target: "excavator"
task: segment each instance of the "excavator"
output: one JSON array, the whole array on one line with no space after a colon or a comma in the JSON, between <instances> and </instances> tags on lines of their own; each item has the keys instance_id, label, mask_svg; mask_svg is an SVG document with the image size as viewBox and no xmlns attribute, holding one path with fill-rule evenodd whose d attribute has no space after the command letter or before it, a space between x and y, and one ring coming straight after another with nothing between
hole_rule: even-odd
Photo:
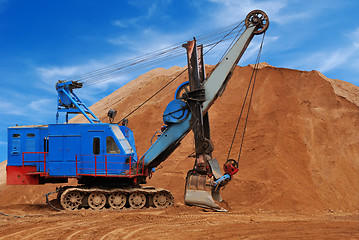
<instances>
[{"instance_id":1,"label":"excavator","mask_svg":"<svg viewBox=\"0 0 359 240\"><path fill-rule=\"evenodd\" d=\"M73 91L82 87L82 83L75 81L57 81L56 88L58 95L58 102L56 118L56 124L29 126L16 126L8 128L8 146L7 185L34 185L50 183L67 183L70 178L77 178L78 186L63 186L56 189L57 200L64 210L74 210L85 208L98 209L109 208L114 209L151 207L164 208L174 205L174 197L169 190L145 186L146 180L162 162L166 160L178 147L185 136L192 130L194 134L195 152L193 169L187 172L184 200L185 204L221 211L226 211L217 204L222 201L219 190L227 184L238 171L238 163L231 158L224 163L224 174L222 174L218 161L212 157L213 145L210 136L208 111L218 97L222 95L235 68L254 36L262 34L269 28L269 17L260 9L249 12L245 20L245 29L241 36L234 42L223 58L215 67L209 76L205 77L203 45L197 45L196 38L182 45L187 51L188 73L189 81L181 84L176 90L174 98L167 106L163 114L164 127L157 139L142 156L138 158L133 131L127 127L128 120L124 119L118 123L102 123ZM89 123L68 123L68 114L83 114ZM66 123L58 123L60 113L66 115ZM110 109L108 116L112 120L116 112Z\"/></svg>"}]
</instances>

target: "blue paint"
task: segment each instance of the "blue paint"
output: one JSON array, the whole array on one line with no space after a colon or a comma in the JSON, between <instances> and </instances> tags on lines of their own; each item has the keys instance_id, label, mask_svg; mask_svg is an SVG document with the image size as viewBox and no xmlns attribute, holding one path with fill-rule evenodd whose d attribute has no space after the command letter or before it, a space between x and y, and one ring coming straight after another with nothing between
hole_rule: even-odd
<instances>
[{"instance_id":1,"label":"blue paint","mask_svg":"<svg viewBox=\"0 0 359 240\"><path fill-rule=\"evenodd\" d=\"M166 124L180 123L184 121L187 119L189 112L189 110L187 105L184 101L177 99L175 99L168 104L163 114L163 122Z\"/></svg>"},{"instance_id":2,"label":"blue paint","mask_svg":"<svg viewBox=\"0 0 359 240\"><path fill-rule=\"evenodd\" d=\"M171 146L184 137L188 132L190 128L190 120L192 116L191 114L188 114L188 116L183 122L175 124L169 125L164 132L160 135L156 141L145 153L141 158L141 161L144 161L145 166L149 165L149 164L157 158L163 151Z\"/></svg>"},{"instance_id":3,"label":"blue paint","mask_svg":"<svg viewBox=\"0 0 359 240\"><path fill-rule=\"evenodd\" d=\"M8 129L8 166L22 166L23 163L22 158L24 152L34 152L24 154L25 165L32 166L36 166L38 172L46 172L51 177L76 177L76 157L77 159L77 174L95 174L122 175L129 169L130 164L136 164L138 158L134 142L133 132L127 127L114 124L100 123L96 124L87 123L83 124L51 124L47 126L19 127L12 127ZM44 152L46 152L46 168L44 171L44 162L38 162L44 160Z\"/></svg>"},{"instance_id":4,"label":"blue paint","mask_svg":"<svg viewBox=\"0 0 359 240\"><path fill-rule=\"evenodd\" d=\"M137 154L133 132L126 126L120 126L116 124L102 123L73 92L74 89L82 87L81 83L70 81L65 82L60 81L55 85L58 92L58 99L57 120L60 112L66 113L66 124L51 124L44 126L19 126L8 128L8 166L36 166L36 171L40 174L45 174L47 178L64 178L75 177L79 179L85 176L88 177L107 176L127 177L139 168L146 178L148 168L153 169L178 145L181 140L190 130L190 121L192 116L185 102L178 99L171 101L163 114L163 118L166 125L154 144L149 148L139 162ZM68 115L74 113L82 113L91 123L83 123L71 124L67 123Z\"/></svg>"},{"instance_id":5,"label":"blue paint","mask_svg":"<svg viewBox=\"0 0 359 240\"><path fill-rule=\"evenodd\" d=\"M56 89L58 92L58 102L56 118L56 123L58 123L59 117L59 113L66 113L66 123L68 123L69 114L77 114L81 113L90 123L96 123L101 122L90 109L81 100L73 91L73 89L80 88L82 87L82 83L79 83L75 81L59 81L56 85Z\"/></svg>"},{"instance_id":6,"label":"blue paint","mask_svg":"<svg viewBox=\"0 0 359 240\"><path fill-rule=\"evenodd\" d=\"M229 181L231 180L231 176L230 175L226 173L227 174L225 174L221 177L212 183L212 187L217 187L217 186L222 184L223 185L224 185Z\"/></svg>"}]
</instances>

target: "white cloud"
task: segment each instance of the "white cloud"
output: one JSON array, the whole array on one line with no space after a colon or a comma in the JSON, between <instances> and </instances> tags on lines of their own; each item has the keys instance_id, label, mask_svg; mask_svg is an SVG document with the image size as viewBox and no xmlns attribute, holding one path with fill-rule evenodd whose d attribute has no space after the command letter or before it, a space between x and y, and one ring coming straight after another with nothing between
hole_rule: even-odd
<instances>
[{"instance_id":1,"label":"white cloud","mask_svg":"<svg viewBox=\"0 0 359 240\"><path fill-rule=\"evenodd\" d=\"M323 53L319 54L322 56L317 59L320 61L318 68L319 71L324 73L331 70L336 68L341 65L347 63L350 58L352 57L355 52L349 49L345 48L341 48L329 54Z\"/></svg>"},{"instance_id":2,"label":"white cloud","mask_svg":"<svg viewBox=\"0 0 359 240\"><path fill-rule=\"evenodd\" d=\"M116 38L111 38L107 39L107 42L114 45L126 45L126 42L128 42L127 38L126 40L125 37L121 36Z\"/></svg>"},{"instance_id":3,"label":"white cloud","mask_svg":"<svg viewBox=\"0 0 359 240\"><path fill-rule=\"evenodd\" d=\"M0 13L1 13L5 10L7 2L9 1L7 0L0 0Z\"/></svg>"},{"instance_id":4,"label":"white cloud","mask_svg":"<svg viewBox=\"0 0 359 240\"><path fill-rule=\"evenodd\" d=\"M120 19L122 20L118 19L112 21L112 24L121 28L126 28L136 26L141 26L142 23L151 18L155 15L156 11L158 11L158 7L156 2L152 2L152 3L148 9L147 10L145 14L133 18L125 19L126 20Z\"/></svg>"},{"instance_id":5,"label":"white cloud","mask_svg":"<svg viewBox=\"0 0 359 240\"><path fill-rule=\"evenodd\" d=\"M104 60L103 62L99 61L91 60L83 64L67 66L56 66L44 67L40 66L35 68L36 71L39 75L41 80L41 84L39 84L39 88L45 89L52 92L54 91L55 85L58 80L67 80L69 79L80 80L79 75L87 73L94 70L102 68L106 66L106 62Z\"/></svg>"},{"instance_id":6,"label":"white cloud","mask_svg":"<svg viewBox=\"0 0 359 240\"><path fill-rule=\"evenodd\" d=\"M209 0L219 5L219 9L211 15L215 16L214 17L216 22L220 22L225 25L233 23L238 21L244 19L247 14L251 11L257 9L264 10L262 11L266 12L270 19L270 21L279 21L277 22L283 21L280 11L288 5L288 1L286 0L257 1L251 0L240 0L242 1L234 0Z\"/></svg>"},{"instance_id":7,"label":"white cloud","mask_svg":"<svg viewBox=\"0 0 359 240\"><path fill-rule=\"evenodd\" d=\"M129 27L128 26L125 21L121 20L114 20L113 22L112 20L112 24L115 26L117 26L123 28Z\"/></svg>"},{"instance_id":8,"label":"white cloud","mask_svg":"<svg viewBox=\"0 0 359 240\"><path fill-rule=\"evenodd\" d=\"M326 73L341 68L349 70L353 73L358 72L359 54L359 27L353 33L349 34L342 34L348 40L337 43L335 48L331 47L322 48L315 52L309 53L305 57L298 58L288 66L294 68L299 68L307 70L315 69L323 73Z\"/></svg>"},{"instance_id":9,"label":"white cloud","mask_svg":"<svg viewBox=\"0 0 359 240\"><path fill-rule=\"evenodd\" d=\"M40 67L36 69L39 73L42 78L47 79L54 79L58 78L61 79L61 78L70 76L76 74L78 71L78 67L71 66L69 67L49 67L51 68Z\"/></svg>"},{"instance_id":10,"label":"white cloud","mask_svg":"<svg viewBox=\"0 0 359 240\"><path fill-rule=\"evenodd\" d=\"M18 105L17 105L12 99L10 103L10 101L6 99L0 99L1 102L0 107L0 111L2 114L20 116L26 116L27 114L27 113L24 108Z\"/></svg>"},{"instance_id":11,"label":"white cloud","mask_svg":"<svg viewBox=\"0 0 359 240\"><path fill-rule=\"evenodd\" d=\"M42 99L31 102L29 108L40 111L43 107L40 105L47 105L52 110L55 108L56 100L55 96L57 95L55 88L55 83L59 80L77 80L84 83L83 88L75 92L87 105L91 105L105 96L102 94L106 92L108 93L114 91L132 79L124 73L119 72L114 74L108 73L104 76L105 72L100 71L112 66L114 62L120 62L126 60L125 56L120 56L117 55L99 60L90 60L87 62L79 65L65 66L37 67L36 70L40 77L41 82L38 87L45 90L50 93L53 98L52 100L48 99ZM99 75L95 74L99 73Z\"/></svg>"},{"instance_id":12,"label":"white cloud","mask_svg":"<svg viewBox=\"0 0 359 240\"><path fill-rule=\"evenodd\" d=\"M45 109L51 109L55 107L55 99L38 99L40 100L36 100L29 103L29 108L34 111L39 112L43 112L47 110Z\"/></svg>"},{"instance_id":13,"label":"white cloud","mask_svg":"<svg viewBox=\"0 0 359 240\"><path fill-rule=\"evenodd\" d=\"M349 34L346 35L351 39L352 39L353 43L353 47L355 48L359 48L359 27L357 27L357 28L353 33Z\"/></svg>"},{"instance_id":14,"label":"white cloud","mask_svg":"<svg viewBox=\"0 0 359 240\"><path fill-rule=\"evenodd\" d=\"M334 49L322 49L310 54L309 53L302 57L296 58L296 60L290 63L286 63L285 67L304 70L308 71L313 70L317 70L333 78L338 78L343 80L348 81L358 86L359 82L357 77L356 77L359 73L358 64L359 66L359 48L352 47L356 44L354 42L352 45L341 47Z\"/></svg>"}]
</instances>

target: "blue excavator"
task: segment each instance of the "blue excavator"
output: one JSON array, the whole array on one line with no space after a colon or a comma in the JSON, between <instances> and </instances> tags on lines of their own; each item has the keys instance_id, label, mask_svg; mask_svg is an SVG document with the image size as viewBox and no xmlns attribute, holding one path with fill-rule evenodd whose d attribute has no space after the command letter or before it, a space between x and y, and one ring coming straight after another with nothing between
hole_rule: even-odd
<instances>
[{"instance_id":1,"label":"blue excavator","mask_svg":"<svg viewBox=\"0 0 359 240\"><path fill-rule=\"evenodd\" d=\"M184 137L192 130L195 142L194 167L187 173L184 200L186 204L224 211L217 203L222 201L219 190L227 184L238 170L238 163L230 158L224 165L224 175L216 159L212 158L213 144L210 137L208 111L217 98L223 93L237 64L254 36L265 33L270 23L267 16L262 10L254 10L248 14L245 20L245 29L241 36L236 40L223 58L215 67L209 76L205 77L203 57L203 45L197 46L196 39L183 44L187 54L189 81L181 84L176 90L174 100L168 104L163 114L164 127L157 139L142 156L138 158L133 132L127 126L128 121L124 119L119 123L102 123L73 91L82 87L82 83L75 81L57 81L56 88L58 93L57 124L29 126L16 126L8 128L8 146L7 185L34 185L50 183L67 183L70 178L77 178L78 186L62 186L56 190L58 201L65 210L74 210L82 208L102 209L142 208L147 207L164 208L174 204L174 198L169 190L143 186L156 167L168 158L179 145ZM69 114L83 114L89 123L69 123ZM59 115L65 113L66 123L58 123ZM111 110L108 114L110 119L114 119L115 111Z\"/></svg>"}]
</instances>

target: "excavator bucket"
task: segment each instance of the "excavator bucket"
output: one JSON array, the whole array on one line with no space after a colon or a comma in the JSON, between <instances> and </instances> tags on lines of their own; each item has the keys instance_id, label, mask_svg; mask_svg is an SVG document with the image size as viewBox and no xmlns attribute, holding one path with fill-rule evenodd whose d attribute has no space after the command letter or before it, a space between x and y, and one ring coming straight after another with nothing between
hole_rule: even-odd
<instances>
[{"instance_id":1,"label":"excavator bucket","mask_svg":"<svg viewBox=\"0 0 359 240\"><path fill-rule=\"evenodd\" d=\"M227 211L216 204L212 196L212 179L205 175L201 175L196 172L191 170L187 173L186 183L185 196L184 198L185 204L190 205L197 206L205 208L209 208L216 211Z\"/></svg>"}]
</instances>

